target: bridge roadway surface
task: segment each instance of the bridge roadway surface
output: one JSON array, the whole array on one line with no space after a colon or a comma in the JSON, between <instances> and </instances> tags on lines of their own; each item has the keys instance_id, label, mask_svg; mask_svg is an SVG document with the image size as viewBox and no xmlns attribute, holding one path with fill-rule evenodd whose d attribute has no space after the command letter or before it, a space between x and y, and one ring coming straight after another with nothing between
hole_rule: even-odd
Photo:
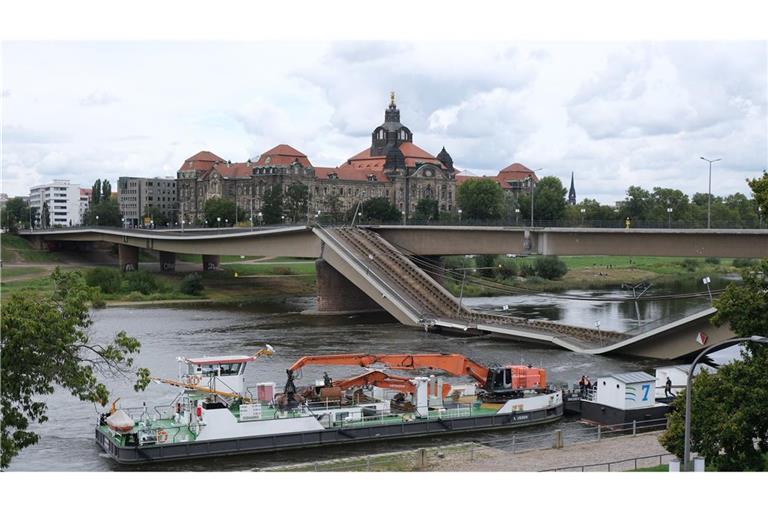
<instances>
[{"instance_id":1,"label":"bridge roadway surface","mask_svg":"<svg viewBox=\"0 0 768 512\"><path fill-rule=\"evenodd\" d=\"M536 229L454 226L367 226L363 228L328 228L301 225L243 229L169 231L96 227L62 229L21 233L42 243L52 241L77 242L108 242L153 250L180 253L310 257L323 259L376 303L405 325L478 334L486 333L515 340L547 344L582 353L599 354L615 353L672 360L703 349L695 340L698 332L705 332L714 343L733 336L727 326L713 327L708 320L716 311L711 308L636 335L571 326L550 322L476 312L468 309L405 255L403 251L418 255L532 253L555 254L585 254L751 257L768 257L768 230L642 230L559 228Z\"/></svg>"}]
</instances>

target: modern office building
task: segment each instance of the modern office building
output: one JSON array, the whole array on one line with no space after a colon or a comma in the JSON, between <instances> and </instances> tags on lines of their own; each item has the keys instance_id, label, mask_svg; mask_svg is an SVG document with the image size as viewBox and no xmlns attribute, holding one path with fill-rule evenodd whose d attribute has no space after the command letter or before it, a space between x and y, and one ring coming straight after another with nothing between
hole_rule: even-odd
<instances>
[{"instance_id":1,"label":"modern office building","mask_svg":"<svg viewBox=\"0 0 768 512\"><path fill-rule=\"evenodd\" d=\"M76 226L81 224L80 203L80 186L76 184L71 184L69 180L55 180L51 183L35 186L30 189L30 203L31 215L36 227Z\"/></svg>"},{"instance_id":2,"label":"modern office building","mask_svg":"<svg viewBox=\"0 0 768 512\"><path fill-rule=\"evenodd\" d=\"M176 178L155 178L119 177L118 182L117 200L124 224L131 226L146 225L153 223L158 226L169 223L173 225L176 221L178 207Z\"/></svg>"}]
</instances>

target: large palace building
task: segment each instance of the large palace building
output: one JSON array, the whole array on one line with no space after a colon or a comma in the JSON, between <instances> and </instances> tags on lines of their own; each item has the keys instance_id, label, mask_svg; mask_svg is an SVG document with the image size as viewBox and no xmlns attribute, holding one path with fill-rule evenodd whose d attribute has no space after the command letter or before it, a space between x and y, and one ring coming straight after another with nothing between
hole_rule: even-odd
<instances>
[{"instance_id":1,"label":"large palace building","mask_svg":"<svg viewBox=\"0 0 768 512\"><path fill-rule=\"evenodd\" d=\"M337 167L315 167L305 154L286 144L281 144L265 152L254 162L232 163L208 151L202 151L187 159L177 173L177 188L181 215L187 224L202 221L204 204L208 199L222 197L231 199L246 212L246 217L257 216L263 206L266 191L278 185L285 194L292 183L307 185L309 193L308 214L345 211L370 198L385 197L402 212L406 220L413 214L420 199L435 199L441 212L451 212L456 210L456 190L458 170L454 168L452 159L444 147L435 157L413 143L413 133L400 122L400 113L392 93L383 124L373 130L370 145ZM519 164L513 164L521 168L522 173L515 172L515 179L520 174L534 173ZM506 189L511 185L494 178Z\"/></svg>"}]
</instances>

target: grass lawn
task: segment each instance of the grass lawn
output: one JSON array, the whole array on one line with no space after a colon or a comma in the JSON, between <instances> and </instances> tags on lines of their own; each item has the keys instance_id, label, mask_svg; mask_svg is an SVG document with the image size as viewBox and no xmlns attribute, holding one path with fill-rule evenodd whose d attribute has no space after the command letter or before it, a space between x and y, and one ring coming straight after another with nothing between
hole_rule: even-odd
<instances>
[{"instance_id":1,"label":"grass lawn","mask_svg":"<svg viewBox=\"0 0 768 512\"><path fill-rule=\"evenodd\" d=\"M60 261L58 254L49 252L46 250L35 249L28 241L21 237L13 234L3 233L0 237L1 257L4 263L21 263L25 262L32 263L41 263L56 262Z\"/></svg>"},{"instance_id":2,"label":"grass lawn","mask_svg":"<svg viewBox=\"0 0 768 512\"><path fill-rule=\"evenodd\" d=\"M255 275L315 275L315 265L314 261L305 263L294 263L287 265L280 263L289 263L284 261L273 264L257 264L237 263L229 264L225 267L227 271L237 272L240 276Z\"/></svg>"},{"instance_id":3,"label":"grass lawn","mask_svg":"<svg viewBox=\"0 0 768 512\"><path fill-rule=\"evenodd\" d=\"M5 267L0 270L0 276L2 276L2 280L6 280L8 278L13 278L21 276L31 276L41 274L47 270L43 267L28 266L30 267Z\"/></svg>"},{"instance_id":4,"label":"grass lawn","mask_svg":"<svg viewBox=\"0 0 768 512\"><path fill-rule=\"evenodd\" d=\"M669 472L669 468L668 464L663 464L659 465L645 468L639 468L635 470L629 470L629 472Z\"/></svg>"}]
</instances>

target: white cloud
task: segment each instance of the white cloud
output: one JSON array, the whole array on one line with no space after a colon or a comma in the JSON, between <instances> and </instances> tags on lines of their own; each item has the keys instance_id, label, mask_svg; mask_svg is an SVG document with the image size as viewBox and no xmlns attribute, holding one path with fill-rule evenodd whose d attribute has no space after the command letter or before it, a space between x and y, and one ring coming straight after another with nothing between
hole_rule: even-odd
<instances>
[{"instance_id":1,"label":"white cloud","mask_svg":"<svg viewBox=\"0 0 768 512\"><path fill-rule=\"evenodd\" d=\"M757 175L768 162L766 43L556 43L376 42L318 43L8 43L3 48L3 192L24 195L34 183L62 176L89 186L97 177L114 180L122 174L145 176L173 175L185 158L205 148L231 160L244 160L282 142L305 152L315 165L335 165L369 145L371 130L382 122L390 90L395 90L403 122L414 131L414 143L436 154L445 145L459 168L488 174L517 161L567 182L575 171L577 195L610 202L622 199L628 185L677 187L689 194L706 190L706 170L698 156L722 157L713 171L718 194L749 191L743 179Z\"/></svg>"}]
</instances>

